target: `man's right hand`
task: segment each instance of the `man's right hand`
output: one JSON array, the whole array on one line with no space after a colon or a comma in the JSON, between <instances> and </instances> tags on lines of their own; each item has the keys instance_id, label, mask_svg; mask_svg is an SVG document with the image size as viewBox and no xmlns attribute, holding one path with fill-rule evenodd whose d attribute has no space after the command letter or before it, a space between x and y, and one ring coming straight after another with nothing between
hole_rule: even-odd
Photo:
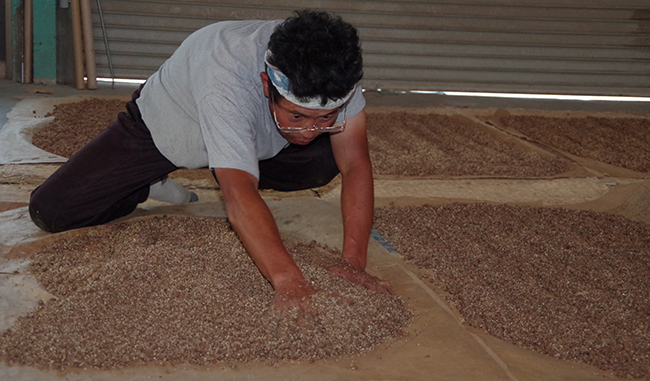
<instances>
[{"instance_id":1,"label":"man's right hand","mask_svg":"<svg viewBox=\"0 0 650 381\"><path fill-rule=\"evenodd\" d=\"M284 309L295 306L306 310L309 305L309 299L316 291L302 276L301 272L284 246L274 218L267 205L258 192L258 181L254 176L241 170L225 168L214 168L213 171L220 185L226 204L226 209L229 220L237 232L249 254L261 272L275 288L274 306L280 309Z\"/></svg>"},{"instance_id":2,"label":"man's right hand","mask_svg":"<svg viewBox=\"0 0 650 381\"><path fill-rule=\"evenodd\" d=\"M289 308L296 307L303 311L308 311L311 306L311 296L318 291L309 283L303 279L287 281L275 285L275 294L273 300L273 305L275 309L281 311Z\"/></svg>"}]
</instances>

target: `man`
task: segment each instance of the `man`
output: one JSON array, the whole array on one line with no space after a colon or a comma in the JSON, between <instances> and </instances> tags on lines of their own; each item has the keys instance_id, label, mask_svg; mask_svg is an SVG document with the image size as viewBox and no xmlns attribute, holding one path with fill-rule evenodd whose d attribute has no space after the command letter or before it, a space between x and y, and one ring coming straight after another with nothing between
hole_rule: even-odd
<instances>
[{"instance_id":1,"label":"man","mask_svg":"<svg viewBox=\"0 0 650 381\"><path fill-rule=\"evenodd\" d=\"M325 12L302 11L284 21L232 21L216 23L193 33L145 84L136 92L116 121L81 150L31 194L30 209L32 220L42 229L53 232L105 223L128 214L149 197L167 202L182 203L195 201L197 196L165 176L178 168L210 168L222 191L229 219L255 263L274 288L276 307L304 306L315 291L304 278L282 243L276 223L257 189L295 190L323 186L340 172L342 176L341 200L344 228L342 263L329 269L335 274L379 292L392 293L391 285L365 273L367 248L374 206L372 174L366 135L365 102L358 83L362 76L362 59L357 29Z\"/></svg>"}]
</instances>

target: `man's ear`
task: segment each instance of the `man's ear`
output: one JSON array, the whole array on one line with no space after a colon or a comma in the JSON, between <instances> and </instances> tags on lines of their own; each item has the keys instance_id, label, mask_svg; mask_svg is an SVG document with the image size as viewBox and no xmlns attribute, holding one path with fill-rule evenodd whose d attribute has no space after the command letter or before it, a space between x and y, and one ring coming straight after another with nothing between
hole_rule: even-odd
<instances>
[{"instance_id":1,"label":"man's ear","mask_svg":"<svg viewBox=\"0 0 650 381\"><path fill-rule=\"evenodd\" d=\"M268 99L270 95L269 90L269 78L267 73L265 72L261 72L260 75L264 90L264 94Z\"/></svg>"}]
</instances>

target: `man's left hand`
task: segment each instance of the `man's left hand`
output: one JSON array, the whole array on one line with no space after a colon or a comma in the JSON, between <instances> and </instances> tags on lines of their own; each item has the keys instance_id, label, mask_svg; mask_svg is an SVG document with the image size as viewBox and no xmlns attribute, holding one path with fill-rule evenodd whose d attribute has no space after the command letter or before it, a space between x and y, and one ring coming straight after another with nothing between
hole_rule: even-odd
<instances>
[{"instance_id":1,"label":"man's left hand","mask_svg":"<svg viewBox=\"0 0 650 381\"><path fill-rule=\"evenodd\" d=\"M394 291L392 285L387 281L371 275L364 270L344 262L327 268L329 272L341 278L346 279L353 283L379 293L393 295Z\"/></svg>"}]
</instances>

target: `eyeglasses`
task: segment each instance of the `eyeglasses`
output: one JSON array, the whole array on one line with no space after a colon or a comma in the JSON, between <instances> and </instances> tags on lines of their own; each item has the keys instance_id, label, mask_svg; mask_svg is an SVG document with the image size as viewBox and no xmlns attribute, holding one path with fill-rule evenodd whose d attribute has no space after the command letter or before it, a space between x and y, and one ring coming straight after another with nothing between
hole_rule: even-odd
<instances>
[{"instance_id":1,"label":"eyeglasses","mask_svg":"<svg viewBox=\"0 0 650 381\"><path fill-rule=\"evenodd\" d=\"M346 125L347 119L347 103L344 107L344 120L341 122L337 122L330 126L321 126L313 125L312 127L302 126L280 126L278 122L276 113L275 104L276 104L273 97L273 93L271 91L271 99L273 110L273 115L275 123L278 129L283 132L290 133L295 133L310 132L314 131L319 132L340 132L344 131Z\"/></svg>"}]
</instances>

